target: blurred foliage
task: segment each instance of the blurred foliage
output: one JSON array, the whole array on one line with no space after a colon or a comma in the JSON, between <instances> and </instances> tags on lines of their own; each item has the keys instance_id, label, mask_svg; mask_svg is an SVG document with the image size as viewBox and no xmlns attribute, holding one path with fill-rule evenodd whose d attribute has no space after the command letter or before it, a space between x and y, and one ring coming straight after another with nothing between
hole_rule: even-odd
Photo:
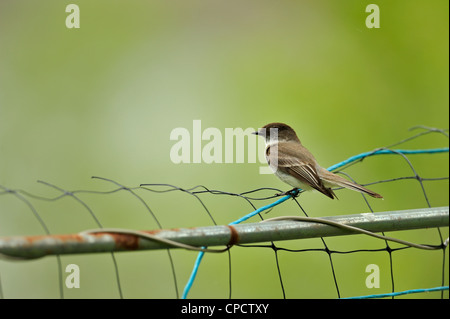
<instances>
[{"instance_id":1,"label":"blurred foliage","mask_svg":"<svg viewBox=\"0 0 450 319\"><path fill-rule=\"evenodd\" d=\"M203 128L257 128L274 121L285 122L295 128L301 139L323 166L327 167L356 154L393 143L411 135L407 130L416 124L447 129L449 125L448 0L376 1L381 11L381 29L367 29L365 7L372 1L346 0L269 1L265 0L227 1L148 1L74 0L81 10L81 29L66 29L66 3L56 0L5 0L0 2L0 185L55 197L58 192L35 182L42 179L65 189L109 190L113 186L89 179L92 175L107 177L131 187L144 183L168 183L186 188L201 184L213 189L241 192L260 187L287 188L275 176L258 174L259 164L175 164L170 161L170 132L179 126L192 131L193 120L201 119ZM175 298L166 255L162 251L118 255L126 297ZM288 297L336 297L327 258L324 254L280 254ZM248 250L237 249L233 256L233 297L281 297L272 250L255 251L256 257L249 258ZM23 264L0 262L1 279L5 297L57 297L56 269L50 258ZM178 194L146 195L164 227L200 226L211 223L192 198ZM66 292L68 297L117 297L110 260L103 256L63 256L63 262L75 262L87 268L83 290ZM93 207L105 226L151 229L156 227L150 217L132 211L140 205L123 195L97 197ZM53 233L74 232L95 226L85 211L68 199L60 203L35 203ZM339 201L331 201L319 194L304 194L300 200L311 217L366 212L367 208L357 193L339 191ZM191 297L227 297L227 259L225 255L206 257ZM410 183L372 187L386 199L372 203L376 211L425 207L418 184ZM2 195L0 202L0 235L42 233L21 203ZM362 183L412 174L403 160L392 157L377 157L350 169L349 173ZM364 286L364 257L343 255L336 258L344 296L373 293ZM207 199L217 223L227 223L249 212L251 207L233 204L228 197ZM416 170L425 177L448 176L448 154L414 159ZM396 268L396 275L406 278L398 287L415 288L439 284L441 279L426 280L404 263ZM174 256L180 287L186 282L195 254L178 250ZM448 184L426 184L434 206L448 205ZM448 146L447 138L435 136L406 145L412 148ZM293 206L288 204L273 211L274 215L288 214ZM33 281L36 274L55 282L53 286ZM416 260L412 251L408 263L428 259L423 251ZM383 292L389 291L389 280L382 282ZM386 265L384 257L369 262ZM442 260L435 260L438 270Z\"/></svg>"}]
</instances>

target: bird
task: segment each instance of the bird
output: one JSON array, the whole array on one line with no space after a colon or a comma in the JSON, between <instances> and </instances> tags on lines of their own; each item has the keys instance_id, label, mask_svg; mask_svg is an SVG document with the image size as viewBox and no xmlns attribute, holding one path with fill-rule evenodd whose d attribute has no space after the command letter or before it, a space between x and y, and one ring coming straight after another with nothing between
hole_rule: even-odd
<instances>
[{"instance_id":1,"label":"bird","mask_svg":"<svg viewBox=\"0 0 450 319\"><path fill-rule=\"evenodd\" d=\"M269 165L277 177L294 188L290 191L282 194L298 195L298 189L306 190L316 190L332 199L337 198L331 187L342 187L363 193L375 198L383 198L381 195L347 179L335 174L320 166L315 158L309 150L303 146L296 133L289 125L282 123L270 123L257 130L253 134L264 137L266 145L265 152L266 159Z\"/></svg>"}]
</instances>

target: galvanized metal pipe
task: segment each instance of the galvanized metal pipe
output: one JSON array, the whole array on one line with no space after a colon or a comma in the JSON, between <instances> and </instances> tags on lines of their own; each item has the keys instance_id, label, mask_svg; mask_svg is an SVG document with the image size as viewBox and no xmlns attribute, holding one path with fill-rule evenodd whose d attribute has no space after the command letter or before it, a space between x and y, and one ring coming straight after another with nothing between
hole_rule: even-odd
<instances>
[{"instance_id":1,"label":"galvanized metal pipe","mask_svg":"<svg viewBox=\"0 0 450 319\"><path fill-rule=\"evenodd\" d=\"M284 221L272 221L234 225L143 231L145 233L188 245L200 247L205 246L218 246L309 238L336 236L355 234L354 232L329 225L313 222ZM93 253L127 251L173 248L171 245L129 234L113 233L79 233L81 234L58 235L28 236L0 237L0 256L16 258L38 258L48 255ZM444 227L449 225L449 207L443 207L372 213L365 213L341 216L323 217L328 220L364 229L374 233L435 227Z\"/></svg>"}]
</instances>

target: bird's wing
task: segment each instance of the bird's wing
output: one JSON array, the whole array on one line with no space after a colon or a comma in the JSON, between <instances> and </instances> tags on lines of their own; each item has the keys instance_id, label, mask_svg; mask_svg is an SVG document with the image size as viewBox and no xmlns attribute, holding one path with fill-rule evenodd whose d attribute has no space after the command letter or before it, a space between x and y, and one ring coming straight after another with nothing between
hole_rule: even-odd
<instances>
[{"instance_id":1,"label":"bird's wing","mask_svg":"<svg viewBox=\"0 0 450 319\"><path fill-rule=\"evenodd\" d=\"M336 196L331 189L325 187L316 169L316 161L309 151L300 145L287 142L281 144L280 142L277 150L268 148L266 151L267 160L269 164L296 178L302 182L317 190L332 199ZM280 147L282 151L279 151Z\"/></svg>"}]
</instances>

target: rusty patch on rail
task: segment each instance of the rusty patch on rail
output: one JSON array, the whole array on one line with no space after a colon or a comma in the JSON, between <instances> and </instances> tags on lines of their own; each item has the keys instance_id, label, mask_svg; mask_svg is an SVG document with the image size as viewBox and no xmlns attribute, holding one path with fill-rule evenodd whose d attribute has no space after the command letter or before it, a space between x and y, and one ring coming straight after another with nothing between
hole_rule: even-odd
<instances>
[{"instance_id":1,"label":"rusty patch on rail","mask_svg":"<svg viewBox=\"0 0 450 319\"><path fill-rule=\"evenodd\" d=\"M31 245L35 242L38 241L44 240L50 238L59 240L63 242L75 242L73 241L80 242L84 242L84 241L83 237L78 234L66 234L64 235L45 235L27 236L21 237L25 240Z\"/></svg>"},{"instance_id":2,"label":"rusty patch on rail","mask_svg":"<svg viewBox=\"0 0 450 319\"><path fill-rule=\"evenodd\" d=\"M158 235L160 232L165 231L172 231L177 232L181 230L178 228L172 228L170 229L161 229L149 230L145 230L141 232L146 233L147 233L151 235Z\"/></svg>"},{"instance_id":3,"label":"rusty patch on rail","mask_svg":"<svg viewBox=\"0 0 450 319\"><path fill-rule=\"evenodd\" d=\"M109 236L114 240L116 248L119 250L135 250L139 248L139 237L134 235L126 234L122 234L106 232L99 232L97 233L89 233L89 236L97 237L101 237L105 235ZM87 241L85 235L79 234L66 234L62 235L46 235L30 236L24 237L27 242L32 246L34 242L44 240L48 238L55 239L64 243L77 242L83 243Z\"/></svg>"},{"instance_id":4,"label":"rusty patch on rail","mask_svg":"<svg viewBox=\"0 0 450 319\"><path fill-rule=\"evenodd\" d=\"M137 250L139 247L139 237L138 237L134 235L127 234L107 233L103 233L110 236L114 239L116 246L117 249L132 250ZM97 233L100 234L102 233Z\"/></svg>"},{"instance_id":5,"label":"rusty patch on rail","mask_svg":"<svg viewBox=\"0 0 450 319\"><path fill-rule=\"evenodd\" d=\"M239 241L239 235L235 228L233 226L229 225L226 226L230 229L231 234L229 244L228 242L228 246L232 246L238 243Z\"/></svg>"}]
</instances>

